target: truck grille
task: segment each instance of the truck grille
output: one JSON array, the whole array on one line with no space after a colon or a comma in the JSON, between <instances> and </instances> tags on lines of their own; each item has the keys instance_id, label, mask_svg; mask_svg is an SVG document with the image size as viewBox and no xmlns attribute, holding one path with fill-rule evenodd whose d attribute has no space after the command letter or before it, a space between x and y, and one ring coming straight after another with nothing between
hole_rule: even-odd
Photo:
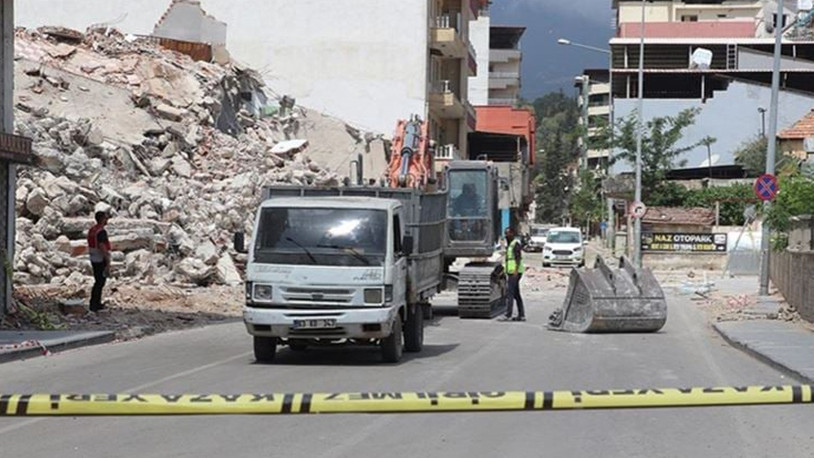
<instances>
[{"instance_id":1,"label":"truck grille","mask_svg":"<svg viewBox=\"0 0 814 458\"><path fill-rule=\"evenodd\" d=\"M554 256L555 255L561 255L559 256L566 255L571 255L574 253L570 250L557 250L553 251Z\"/></svg>"},{"instance_id":2,"label":"truck grille","mask_svg":"<svg viewBox=\"0 0 814 458\"><path fill-rule=\"evenodd\" d=\"M285 301L289 303L298 304L316 303L327 304L349 304L353 301L354 290L348 289L316 288L311 288L294 287L290 288L282 288L282 294Z\"/></svg>"}]
</instances>

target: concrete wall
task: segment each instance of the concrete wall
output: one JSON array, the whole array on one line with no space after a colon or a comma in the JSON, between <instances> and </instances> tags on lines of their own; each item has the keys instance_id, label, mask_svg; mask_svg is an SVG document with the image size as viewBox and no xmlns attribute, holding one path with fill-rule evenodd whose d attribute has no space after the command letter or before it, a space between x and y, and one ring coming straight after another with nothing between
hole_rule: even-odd
<instances>
[{"instance_id":1,"label":"concrete wall","mask_svg":"<svg viewBox=\"0 0 814 458\"><path fill-rule=\"evenodd\" d=\"M153 34L160 37L176 39L177 40L206 43L214 45L225 45L227 37L227 25L211 16L207 15L201 7L199 0L177 0L165 14L161 21L156 25Z\"/></svg>"},{"instance_id":2,"label":"concrete wall","mask_svg":"<svg viewBox=\"0 0 814 458\"><path fill-rule=\"evenodd\" d=\"M721 271L725 268L728 256L724 253L685 253L681 254L661 253L651 253L646 252L642 253L642 265L657 271L691 269L696 270Z\"/></svg>"},{"instance_id":3,"label":"concrete wall","mask_svg":"<svg viewBox=\"0 0 814 458\"><path fill-rule=\"evenodd\" d=\"M771 280L781 293L789 304L796 308L802 317L810 322L814 322L814 252L810 251L798 252L785 251L783 252L772 252L770 262Z\"/></svg>"},{"instance_id":4,"label":"concrete wall","mask_svg":"<svg viewBox=\"0 0 814 458\"><path fill-rule=\"evenodd\" d=\"M741 145L757 136L761 130L761 118L758 107L770 107L771 90L768 86L733 81L728 90L716 92L714 97L703 103L699 100L657 99L645 99L644 104L644 113L645 119L663 116L674 116L684 109L700 107L701 111L694 125L685 130L685 135L680 145L694 144L707 135L714 136L718 140L712 147L713 161L715 165L729 165L734 163L734 153ZM814 103L814 97L782 90L780 97L779 130L790 127L810 111ZM635 99L622 99L616 98L614 102L615 115L618 120L633 114L637 103ZM707 160L706 147L700 146L682 155L687 160L686 168L699 167ZM615 173L632 170L632 165L619 161L614 168ZM716 155L720 158L715 162Z\"/></svg>"},{"instance_id":5,"label":"concrete wall","mask_svg":"<svg viewBox=\"0 0 814 458\"><path fill-rule=\"evenodd\" d=\"M365 129L391 135L397 120L413 113L426 114L429 25L428 1L343 0L339 2L320 0L204 0L200 4L210 14L228 25L227 47L233 58L261 71L272 89L279 93L293 95L299 104L336 116ZM108 22L126 32L149 34L169 5L167 0L27 0L18 4L17 19L20 26L61 25L82 29L93 23Z\"/></svg>"},{"instance_id":6,"label":"concrete wall","mask_svg":"<svg viewBox=\"0 0 814 458\"><path fill-rule=\"evenodd\" d=\"M468 93L470 103L475 106L482 106L488 104L489 92L489 60L490 32L491 20L488 14L483 14L477 20L470 23L470 41L475 49L478 67L477 76L473 77L469 77L469 89Z\"/></svg>"}]
</instances>

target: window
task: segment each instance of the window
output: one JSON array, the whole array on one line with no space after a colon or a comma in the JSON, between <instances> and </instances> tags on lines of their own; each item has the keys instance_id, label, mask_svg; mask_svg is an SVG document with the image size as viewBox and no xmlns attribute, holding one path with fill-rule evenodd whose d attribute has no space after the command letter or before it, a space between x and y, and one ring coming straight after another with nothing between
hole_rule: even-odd
<instances>
[{"instance_id":1,"label":"window","mask_svg":"<svg viewBox=\"0 0 814 458\"><path fill-rule=\"evenodd\" d=\"M681 18L681 22L698 22L698 16L696 15L682 15Z\"/></svg>"},{"instance_id":2,"label":"window","mask_svg":"<svg viewBox=\"0 0 814 458\"><path fill-rule=\"evenodd\" d=\"M398 255L399 253L403 253L402 240L400 218L397 213L393 218L393 231L394 237L393 246L394 254Z\"/></svg>"}]
</instances>

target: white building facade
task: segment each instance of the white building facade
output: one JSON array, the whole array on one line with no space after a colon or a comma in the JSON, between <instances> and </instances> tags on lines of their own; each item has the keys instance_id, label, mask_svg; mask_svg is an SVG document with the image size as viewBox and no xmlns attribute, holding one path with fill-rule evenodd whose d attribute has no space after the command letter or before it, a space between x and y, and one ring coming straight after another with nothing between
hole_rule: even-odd
<instances>
[{"instance_id":1,"label":"white building facade","mask_svg":"<svg viewBox=\"0 0 814 458\"><path fill-rule=\"evenodd\" d=\"M454 144L456 148L465 149L467 132L474 128L475 114L467 100L468 77L478 68L468 38L469 22L476 19L483 0L420 0L398 1L366 0L246 0L238 2L231 0L144 0L137 2L121 0L28 0L19 3L16 13L19 26L59 25L82 30L91 25L108 25L133 34L167 33L167 22L158 27L162 17L170 16L168 6L198 6L218 21L226 24L226 47L235 60L259 70L275 93L295 97L298 104L341 118L357 127L377 133L391 134L398 120L417 114L430 119L432 133L439 145ZM176 14L175 23L185 24Z\"/></svg>"}]
</instances>

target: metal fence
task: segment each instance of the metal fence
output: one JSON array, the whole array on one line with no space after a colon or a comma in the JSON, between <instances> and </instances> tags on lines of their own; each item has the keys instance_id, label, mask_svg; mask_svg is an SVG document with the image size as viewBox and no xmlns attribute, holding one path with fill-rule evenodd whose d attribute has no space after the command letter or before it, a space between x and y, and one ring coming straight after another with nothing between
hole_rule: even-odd
<instances>
[{"instance_id":1,"label":"metal fence","mask_svg":"<svg viewBox=\"0 0 814 458\"><path fill-rule=\"evenodd\" d=\"M789 304L796 308L802 317L810 322L814 322L814 251L804 251L794 252L789 250L781 252L772 252L770 263L771 280L781 293Z\"/></svg>"}]
</instances>

